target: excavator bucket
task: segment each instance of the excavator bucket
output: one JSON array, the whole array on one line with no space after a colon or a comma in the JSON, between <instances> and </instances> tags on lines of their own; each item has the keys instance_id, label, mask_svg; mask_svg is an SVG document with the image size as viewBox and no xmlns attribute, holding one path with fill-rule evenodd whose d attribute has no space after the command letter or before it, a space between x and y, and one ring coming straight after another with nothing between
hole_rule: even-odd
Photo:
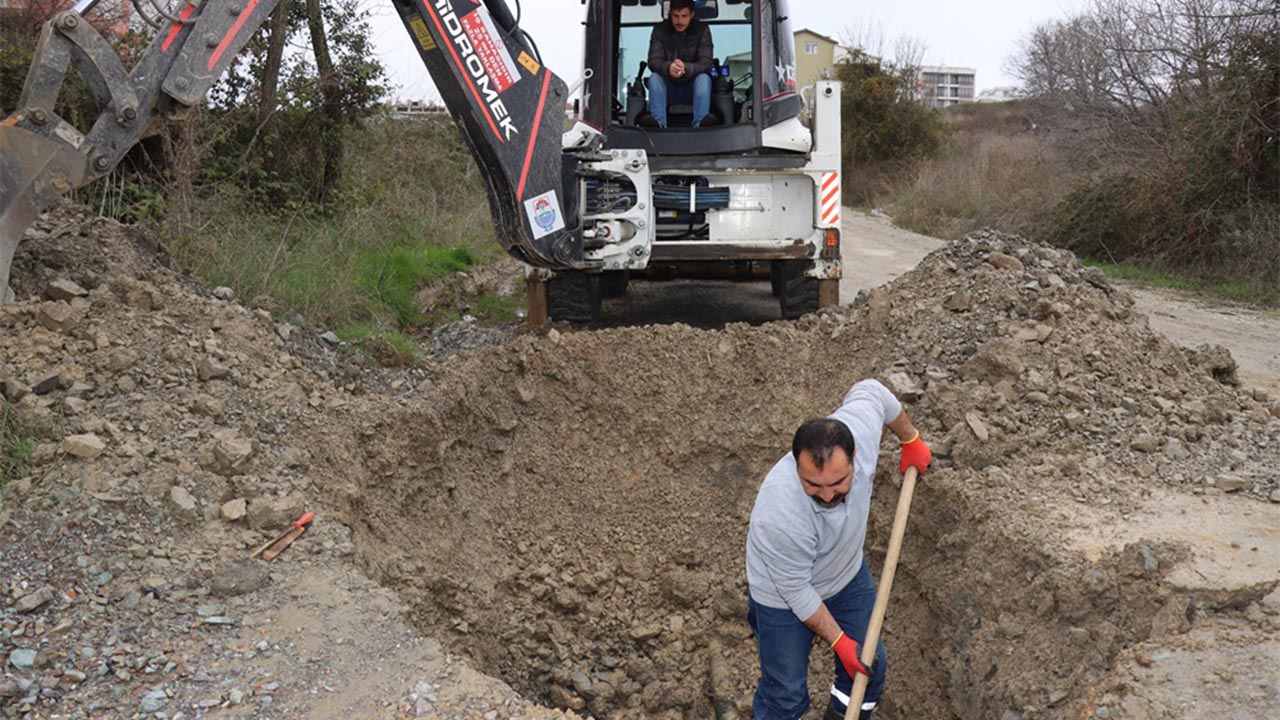
<instances>
[{"instance_id":1,"label":"excavator bucket","mask_svg":"<svg viewBox=\"0 0 1280 720\"><path fill-rule=\"evenodd\" d=\"M86 155L64 141L52 139L18 126L19 114L0 122L0 302L7 299L10 267L18 244L25 230L42 210L55 200L57 196L83 184L88 164ZM72 140L80 135L74 129L64 124L58 126L57 131L73 133ZM59 123L56 118L48 119Z\"/></svg>"}]
</instances>

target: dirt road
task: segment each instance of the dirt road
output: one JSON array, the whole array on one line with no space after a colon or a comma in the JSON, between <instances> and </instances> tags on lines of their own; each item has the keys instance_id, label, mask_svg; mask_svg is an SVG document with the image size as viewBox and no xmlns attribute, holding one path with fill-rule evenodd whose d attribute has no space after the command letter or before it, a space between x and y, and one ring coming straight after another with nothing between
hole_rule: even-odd
<instances>
[{"instance_id":1,"label":"dirt road","mask_svg":"<svg viewBox=\"0 0 1280 720\"><path fill-rule=\"evenodd\" d=\"M1152 327L1180 345L1192 347L1207 343L1228 347L1240 368L1239 376L1246 385L1263 388L1272 395L1280 395L1280 312L1259 310L1249 306L1211 299L1179 291L1128 286L1135 298L1139 309L1147 315Z\"/></svg>"}]
</instances>

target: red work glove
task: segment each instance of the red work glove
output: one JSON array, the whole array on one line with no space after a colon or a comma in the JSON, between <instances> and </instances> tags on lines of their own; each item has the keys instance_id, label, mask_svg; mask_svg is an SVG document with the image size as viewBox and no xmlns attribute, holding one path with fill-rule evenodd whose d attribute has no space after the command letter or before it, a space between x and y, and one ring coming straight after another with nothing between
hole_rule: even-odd
<instances>
[{"instance_id":1,"label":"red work glove","mask_svg":"<svg viewBox=\"0 0 1280 720\"><path fill-rule=\"evenodd\" d=\"M900 472L904 474L909 467L914 467L923 475L932 459L931 451L921 438L918 430L912 439L902 444Z\"/></svg>"},{"instance_id":2,"label":"red work glove","mask_svg":"<svg viewBox=\"0 0 1280 720\"><path fill-rule=\"evenodd\" d=\"M854 677L857 672L870 677L871 672L864 666L859 657L859 645L857 641L849 637L842 631L832 646L839 660L850 677Z\"/></svg>"}]
</instances>

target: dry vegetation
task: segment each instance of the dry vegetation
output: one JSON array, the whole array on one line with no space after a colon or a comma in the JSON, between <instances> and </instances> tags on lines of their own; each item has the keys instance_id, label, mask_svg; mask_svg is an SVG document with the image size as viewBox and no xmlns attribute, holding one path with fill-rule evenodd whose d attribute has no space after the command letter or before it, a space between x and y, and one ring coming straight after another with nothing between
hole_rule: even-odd
<instances>
[{"instance_id":1,"label":"dry vegetation","mask_svg":"<svg viewBox=\"0 0 1280 720\"><path fill-rule=\"evenodd\" d=\"M325 208L297 202L278 210L264 208L252 191L233 181L209 184L174 182L169 197L175 203L165 219L164 234L179 260L212 283L232 287L241 296L291 317L301 314L309 322L335 328L345 337L358 340L372 334L395 334L429 324L414 296L422 285L500 256L486 205L475 192L481 178L454 126L444 117L405 121L376 116L349 129L341 179ZM188 138L202 136L186 127L170 158L199 156L185 146Z\"/></svg>"},{"instance_id":2,"label":"dry vegetation","mask_svg":"<svg viewBox=\"0 0 1280 720\"><path fill-rule=\"evenodd\" d=\"M1171 5L1157 5L1146 0L1097 0L1072 18L1039 27L1026 38L1016 67L1033 98L1015 103L954 108L941 113L950 135L941 152L921 161L859 164L853 199L887 208L897 222L913 229L951 239L985 226L1027 234L1108 264L1134 264L1187 277L1254 300L1280 303L1280 124L1280 30L1271 11L1255 0L1178 0Z\"/></svg>"},{"instance_id":3,"label":"dry vegetation","mask_svg":"<svg viewBox=\"0 0 1280 720\"><path fill-rule=\"evenodd\" d=\"M1047 220L1048 212L1066 193L1073 173L1064 154L1033 128L1020 103L960 107L943 115L951 134L946 149L939 157L913 166L897 178L900 184L877 198L887 200L896 222L924 233L954 240L980 227L992 227L1032 235Z\"/></svg>"}]
</instances>

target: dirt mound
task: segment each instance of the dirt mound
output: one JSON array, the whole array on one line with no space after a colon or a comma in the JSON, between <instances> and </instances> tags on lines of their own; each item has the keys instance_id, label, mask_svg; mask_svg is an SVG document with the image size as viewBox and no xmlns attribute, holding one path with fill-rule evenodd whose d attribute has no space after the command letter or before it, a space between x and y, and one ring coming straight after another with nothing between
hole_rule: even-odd
<instances>
[{"instance_id":1,"label":"dirt mound","mask_svg":"<svg viewBox=\"0 0 1280 720\"><path fill-rule=\"evenodd\" d=\"M375 413L350 393L366 375L312 331L238 305L225 289L210 289L172 270L140 234L65 203L40 220L19 248L13 278L18 300L0 309L0 405L6 454L35 439L25 475L9 480L0 501L0 717L184 717L323 718L380 717L565 717L532 704L412 630L401 601L353 569L351 538L324 497L360 460L358 440L347 430ZM271 566L245 562L249 551L288 525L305 507L320 514L310 530ZM374 407L395 404L381 396Z\"/></svg>"},{"instance_id":2,"label":"dirt mound","mask_svg":"<svg viewBox=\"0 0 1280 720\"><path fill-rule=\"evenodd\" d=\"M3 652L34 650L43 658L13 672L9 707L89 708L130 714L157 689L192 713L253 700L253 713L293 717L422 713L426 697L443 698L433 669L378 690L396 709L350 701L327 714L310 695L322 687L376 685L367 658L392 651L349 634L325 658L348 666L264 692L265 656L276 655L270 672L287 675L289 637L261 652L201 614L236 567L224 568L304 507L320 509L322 519L277 578L314 567L335 578L348 554L407 603L416 626L541 702L602 717L745 717L755 676L755 650L746 625L743 557L747 517L760 479L804 418L829 411L854 380L877 375L901 395L939 457L919 492L887 631L892 666L884 718L1078 717L1086 706L1119 707L1129 690L1115 686L1109 668L1144 641L1199 617L1255 610L1276 582L1270 577L1215 594L1192 592L1167 577L1187 548L1137 537L1085 553L1071 539L1082 527L1127 519L1157 495L1217 497L1228 491L1264 499L1280 477L1280 427L1266 401L1233 386L1229 357L1213 349L1186 353L1150 331L1125 296L1067 254L992 234L951 244L855 307L787 323L711 331L665 326L523 336L441 356L422 367L374 370L354 363L307 330L276 321L175 273L130 232L64 207L51 214L20 247L13 278L19 301L0 309L0 391L21 424L39 439L29 476L10 483L0 521L11 605L3 610ZM302 626L278 611L280 578L224 604L260 634ZM357 579L346 579L313 614L375 624L395 611L369 612ZM545 712L489 692L451 708L465 717ZM878 564L897 493L875 497L869 556ZM45 585L57 595L28 614L22 608ZM831 662L816 662L812 687L820 697ZM876 478L887 491L895 483L888 461ZM1271 610L1261 619L1240 615L1246 628L1266 628Z\"/></svg>"}]
</instances>

